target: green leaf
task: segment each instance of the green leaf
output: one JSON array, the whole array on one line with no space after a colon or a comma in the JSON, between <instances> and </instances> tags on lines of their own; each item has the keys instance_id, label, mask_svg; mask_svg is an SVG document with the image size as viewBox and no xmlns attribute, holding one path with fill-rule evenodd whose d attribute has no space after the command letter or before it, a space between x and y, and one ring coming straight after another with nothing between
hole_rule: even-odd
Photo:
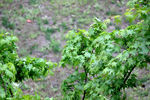
<instances>
[{"instance_id":1,"label":"green leaf","mask_svg":"<svg viewBox=\"0 0 150 100\"><path fill-rule=\"evenodd\" d=\"M118 15L114 17L114 20L116 24L121 24L121 17L122 16Z\"/></svg>"},{"instance_id":2,"label":"green leaf","mask_svg":"<svg viewBox=\"0 0 150 100\"><path fill-rule=\"evenodd\" d=\"M3 99L6 97L5 91L4 88L3 89L0 85L0 98Z\"/></svg>"},{"instance_id":3,"label":"green leaf","mask_svg":"<svg viewBox=\"0 0 150 100\"><path fill-rule=\"evenodd\" d=\"M85 57L89 58L90 56L91 58L91 54L89 52L85 52Z\"/></svg>"},{"instance_id":4,"label":"green leaf","mask_svg":"<svg viewBox=\"0 0 150 100\"><path fill-rule=\"evenodd\" d=\"M9 78L13 78L14 76L14 75L11 71L7 70L5 72L7 77L8 76Z\"/></svg>"}]
</instances>

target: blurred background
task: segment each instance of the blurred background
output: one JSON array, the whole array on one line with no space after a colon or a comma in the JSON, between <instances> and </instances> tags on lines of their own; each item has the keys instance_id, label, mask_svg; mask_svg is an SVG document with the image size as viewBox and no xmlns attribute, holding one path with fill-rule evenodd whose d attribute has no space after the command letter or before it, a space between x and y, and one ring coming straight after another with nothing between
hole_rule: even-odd
<instances>
[{"instance_id":1,"label":"blurred background","mask_svg":"<svg viewBox=\"0 0 150 100\"><path fill-rule=\"evenodd\" d=\"M128 0L0 0L0 32L7 32L11 33L15 35L19 38L19 42L17 43L19 56L22 57L26 56L39 57L55 62L59 62L61 58L61 53L64 46L66 42L66 35L68 31L72 30L83 29L87 29L92 23L94 18L96 17L102 20L109 18L111 18L116 15L121 15L125 12L126 8L126 4ZM61 96L60 86L62 81L74 70L67 68L63 68L59 67L54 69L54 75L43 79L39 79L36 81L31 80L27 80L23 82L22 88L25 94L32 94L37 93L43 97L55 97L60 100ZM127 89L128 93L128 99L135 100L133 99L142 100L148 100L150 88L142 88L149 85L150 81L150 75L148 69L147 71L143 70L142 72L138 72L139 74L140 81L145 82L143 87L138 87L134 89ZM125 28L129 24L125 19L122 24L114 25L112 20L109 25L108 31L111 31L116 28L117 29Z\"/></svg>"}]
</instances>

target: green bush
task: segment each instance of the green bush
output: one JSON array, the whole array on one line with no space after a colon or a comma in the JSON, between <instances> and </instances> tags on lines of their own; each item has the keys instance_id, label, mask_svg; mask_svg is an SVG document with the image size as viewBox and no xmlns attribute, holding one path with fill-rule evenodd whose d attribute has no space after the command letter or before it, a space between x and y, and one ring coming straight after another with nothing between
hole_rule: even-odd
<instances>
[{"instance_id":1,"label":"green bush","mask_svg":"<svg viewBox=\"0 0 150 100\"><path fill-rule=\"evenodd\" d=\"M150 48L150 2L147 0L131 0L128 4L131 8L127 10L125 14L126 18L132 24L124 29L118 29L111 32L106 32L108 20L106 20L103 22L98 19L95 19L95 23L90 27L88 31L84 30L78 30L77 32L71 31L68 35L68 40L66 45L63 51L62 58L60 65L63 66L69 65L74 67L75 72L68 77L62 84L62 93L64 97L64 100L120 100L124 98L122 91L126 88L131 87L135 87L137 79L135 74L131 72L136 68L143 68L149 66L146 64L150 62L150 54L149 56ZM133 22L136 23L137 24L133 24Z\"/></svg>"},{"instance_id":2,"label":"green bush","mask_svg":"<svg viewBox=\"0 0 150 100\"><path fill-rule=\"evenodd\" d=\"M40 78L40 77L48 75L48 74L54 66L55 64L49 61L48 63L46 60L39 58L30 58L32 57L21 58L19 57L16 51L17 47L16 47L15 43L18 39L14 36L10 34L6 33L0 33L0 100L5 100L10 98L14 98L16 96L17 88L14 84L16 82L20 82L26 79L31 78L33 79ZM27 97L29 97L28 95Z\"/></svg>"}]
</instances>

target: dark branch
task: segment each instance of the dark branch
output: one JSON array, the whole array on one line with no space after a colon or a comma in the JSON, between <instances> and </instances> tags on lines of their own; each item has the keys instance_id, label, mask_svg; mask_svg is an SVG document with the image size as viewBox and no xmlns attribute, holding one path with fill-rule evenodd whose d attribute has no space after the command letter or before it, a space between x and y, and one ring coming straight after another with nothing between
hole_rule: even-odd
<instances>
[{"instance_id":1,"label":"dark branch","mask_svg":"<svg viewBox=\"0 0 150 100\"><path fill-rule=\"evenodd\" d=\"M124 81L124 85L130 76L132 72L136 66L132 67L132 68L125 78Z\"/></svg>"},{"instance_id":2,"label":"dark branch","mask_svg":"<svg viewBox=\"0 0 150 100\"><path fill-rule=\"evenodd\" d=\"M85 84L86 84L88 80L86 67L84 66L83 66L86 77L85 75ZM83 95L82 100L84 100L86 95L86 91L85 89Z\"/></svg>"}]
</instances>

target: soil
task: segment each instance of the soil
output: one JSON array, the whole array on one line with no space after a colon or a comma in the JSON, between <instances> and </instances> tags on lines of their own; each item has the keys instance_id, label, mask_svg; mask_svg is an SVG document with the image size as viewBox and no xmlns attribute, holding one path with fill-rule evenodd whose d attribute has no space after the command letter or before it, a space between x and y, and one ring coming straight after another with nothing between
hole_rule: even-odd
<instances>
[{"instance_id":1,"label":"soil","mask_svg":"<svg viewBox=\"0 0 150 100\"><path fill-rule=\"evenodd\" d=\"M124 1L121 5L120 0L113 0L108 2L107 0L99 0L95 3L89 0L86 4L81 5L74 0L70 0L70 3L65 1L66 0L59 1L61 0L56 0L53 2L54 0L19 0L21 1L16 0L12 3L4 3L5 0L1 0L0 3L3 2L5 6L0 7L0 22L1 30L3 30L12 33L18 37L19 38L19 42L17 43L19 56L21 57L28 56L44 58L45 59L50 60L53 62L59 62L61 58L61 53L63 48L66 43L65 35L66 35L69 30L76 30L79 28L88 29L88 28L93 21L93 18L96 17L101 18L101 20L103 20L109 18L111 19L114 16L118 14L122 15L126 8L126 2L129 0L124 0ZM62 81L74 71L70 68L66 67L66 68L59 67L54 69L54 74L53 76L49 75L48 77L34 81L30 79L23 82L25 85L22 86L23 92L26 94L33 94L36 92L42 96L43 97L56 97L60 100L61 94L60 88L61 86ZM15 29L10 29L5 27L1 24L2 22L2 17L8 17L10 22L14 23ZM115 27L124 28L128 25L128 23L124 21L122 25L122 26L112 24L111 26L110 24L108 31L112 31ZM62 49L58 52L52 48L49 47L52 45L52 40L59 44L59 45L60 46L55 48L60 48ZM50 39L46 39L46 35L47 33ZM145 87L149 87L148 83L147 82ZM48 28L52 29L51 30L47 32ZM146 71L138 72L140 74ZM31 22L27 22L27 20L31 20Z\"/></svg>"}]
</instances>

